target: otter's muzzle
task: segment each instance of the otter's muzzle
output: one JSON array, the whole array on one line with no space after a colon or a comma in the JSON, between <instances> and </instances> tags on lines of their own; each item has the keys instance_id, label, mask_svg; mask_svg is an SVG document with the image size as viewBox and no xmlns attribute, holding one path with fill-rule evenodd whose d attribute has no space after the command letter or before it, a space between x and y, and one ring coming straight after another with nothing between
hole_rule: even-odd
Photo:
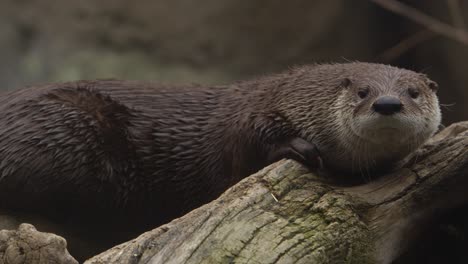
<instances>
[{"instance_id":1,"label":"otter's muzzle","mask_svg":"<svg viewBox=\"0 0 468 264\"><path fill-rule=\"evenodd\" d=\"M375 101L372 106L375 112L376 112L383 115L391 115L400 112L403 106L401 102L398 98L391 96L382 96Z\"/></svg>"}]
</instances>

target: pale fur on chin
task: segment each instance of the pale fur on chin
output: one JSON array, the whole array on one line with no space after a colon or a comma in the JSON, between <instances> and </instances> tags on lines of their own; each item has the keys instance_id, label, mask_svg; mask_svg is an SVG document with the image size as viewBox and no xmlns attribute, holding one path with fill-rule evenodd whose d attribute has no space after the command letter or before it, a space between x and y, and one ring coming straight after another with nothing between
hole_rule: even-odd
<instances>
[{"instance_id":1,"label":"pale fur on chin","mask_svg":"<svg viewBox=\"0 0 468 264\"><path fill-rule=\"evenodd\" d=\"M376 114L368 114L370 115L356 117L354 122L351 125L352 130L357 136L370 142L376 144L392 145L395 144L407 144L415 137L428 137L434 133L436 128L432 127L431 122L426 122L425 118L421 116L413 116L409 117L403 114L399 114L389 117Z\"/></svg>"},{"instance_id":2,"label":"pale fur on chin","mask_svg":"<svg viewBox=\"0 0 468 264\"><path fill-rule=\"evenodd\" d=\"M435 133L440 123L440 109L436 93L437 85L424 75L411 71L386 65L363 63L347 63L343 64L323 65L302 68L288 72L286 78L276 80L278 85L273 102L278 110L302 138L316 145L325 164L334 170L371 175L374 170L386 170L415 150ZM402 105L401 111L391 116L385 116L376 112L373 107L376 100L384 95L399 98ZM416 96L411 94L410 88L417 88L419 92ZM362 97L359 93L367 91Z\"/></svg>"},{"instance_id":3,"label":"pale fur on chin","mask_svg":"<svg viewBox=\"0 0 468 264\"><path fill-rule=\"evenodd\" d=\"M441 120L440 108L436 107L435 109L427 109L426 115L411 115L407 113L399 113L390 117L371 112L365 115L353 116L351 111L344 111L342 105L338 105L335 113L336 117L334 121L340 129L337 131L340 135L339 137L342 149L335 153L335 158L342 158L343 164L350 163L353 172L365 173L369 170L403 158L415 150L433 135L437 130ZM433 105L438 106L437 98L436 97ZM348 106L353 107L350 103Z\"/></svg>"}]
</instances>

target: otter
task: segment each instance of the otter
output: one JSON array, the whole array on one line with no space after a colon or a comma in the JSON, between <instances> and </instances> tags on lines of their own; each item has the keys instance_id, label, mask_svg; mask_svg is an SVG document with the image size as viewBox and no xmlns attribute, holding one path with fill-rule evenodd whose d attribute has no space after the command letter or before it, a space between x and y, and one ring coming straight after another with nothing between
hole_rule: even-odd
<instances>
[{"instance_id":1,"label":"otter","mask_svg":"<svg viewBox=\"0 0 468 264\"><path fill-rule=\"evenodd\" d=\"M386 65L356 62L337 64L322 64L297 67L282 73L222 86L169 86L149 82L110 80L82 81L46 85L9 92L0 96L0 208L16 212L39 213L55 223L67 225L86 240L103 242L91 254L164 223L214 199L235 183L273 162L283 158L294 159L312 168L321 167L353 178L362 173L371 173L390 168L409 154L435 133L441 120L441 116L436 91L438 85L423 74ZM76 255L74 245L70 242L71 253Z\"/></svg>"}]
</instances>

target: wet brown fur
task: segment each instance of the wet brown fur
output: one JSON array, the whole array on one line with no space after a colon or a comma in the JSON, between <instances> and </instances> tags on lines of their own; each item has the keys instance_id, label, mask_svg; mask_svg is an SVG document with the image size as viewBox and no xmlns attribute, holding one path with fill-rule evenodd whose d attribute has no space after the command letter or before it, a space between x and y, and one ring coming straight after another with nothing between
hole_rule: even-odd
<instances>
[{"instance_id":1,"label":"wet brown fur","mask_svg":"<svg viewBox=\"0 0 468 264\"><path fill-rule=\"evenodd\" d=\"M435 108L428 78L413 72L383 65L362 63L348 63L299 67L280 74L225 86L202 87L198 86L172 87L146 82L106 80L72 82L28 88L4 94L0 98L0 205L11 210L36 210L56 221L89 231L89 237L106 236L113 242L119 242L176 217L215 198L230 186L272 162L266 157L281 144L297 136L315 143L322 154L326 165L332 165L351 173L354 165L345 160L353 160L356 151L365 151L349 144L345 133L351 133L346 124L352 118L347 114L369 111L370 101L365 104L350 99L356 89L367 85L377 94L385 89L396 90L387 81L393 79L419 87L425 97L423 104L406 107L404 115L426 116L430 123L438 122L431 111ZM392 153L390 145L382 152L383 160L372 160L374 166L360 164L365 170L403 158L408 152L399 150L386 161L385 152ZM431 124L408 150L413 150L434 132ZM344 79L350 79L349 88L342 85Z\"/></svg>"}]
</instances>

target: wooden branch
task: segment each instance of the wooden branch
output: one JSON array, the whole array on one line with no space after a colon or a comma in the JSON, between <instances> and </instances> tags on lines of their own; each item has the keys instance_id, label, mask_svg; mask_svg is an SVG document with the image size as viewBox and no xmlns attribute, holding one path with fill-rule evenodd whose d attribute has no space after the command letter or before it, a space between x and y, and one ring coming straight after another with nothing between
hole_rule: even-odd
<instances>
[{"instance_id":1,"label":"wooden branch","mask_svg":"<svg viewBox=\"0 0 468 264\"><path fill-rule=\"evenodd\" d=\"M468 32L461 28L456 28L450 25L433 18L434 17L429 16L414 8L395 0L369 0L384 8L397 14L407 18L417 23L438 34L449 38L457 41L463 44L468 45Z\"/></svg>"},{"instance_id":2,"label":"wooden branch","mask_svg":"<svg viewBox=\"0 0 468 264\"><path fill-rule=\"evenodd\" d=\"M425 42L434 37L436 34L429 30L425 29L418 32L411 36L400 41L400 42L384 51L378 56L377 60L384 62L390 62L396 59L409 50L412 49L421 43Z\"/></svg>"},{"instance_id":3,"label":"wooden branch","mask_svg":"<svg viewBox=\"0 0 468 264\"><path fill-rule=\"evenodd\" d=\"M133 240L115 247L87 261L86 263L294 263L390 263L405 250L417 235L433 217L433 211L444 212L468 202L466 191L468 187L468 121L451 126L440 133L404 162L400 169L371 183L354 187L332 186L294 161L280 161L245 179L227 191L218 199L168 224L148 232Z\"/></svg>"},{"instance_id":4,"label":"wooden branch","mask_svg":"<svg viewBox=\"0 0 468 264\"><path fill-rule=\"evenodd\" d=\"M453 24L455 27L466 30L465 22L463 16L461 9L460 0L447 0L447 4L452 18Z\"/></svg>"}]
</instances>

